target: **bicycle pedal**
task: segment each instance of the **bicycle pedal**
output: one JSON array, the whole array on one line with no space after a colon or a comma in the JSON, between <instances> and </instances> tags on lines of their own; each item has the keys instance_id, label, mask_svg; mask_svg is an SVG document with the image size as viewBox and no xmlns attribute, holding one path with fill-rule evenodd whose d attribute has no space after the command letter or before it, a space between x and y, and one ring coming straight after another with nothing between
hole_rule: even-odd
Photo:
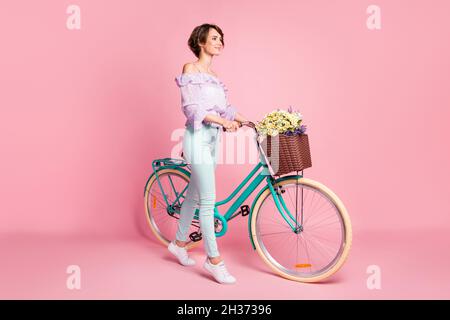
<instances>
[{"instance_id":1,"label":"bicycle pedal","mask_svg":"<svg viewBox=\"0 0 450 320\"><path fill-rule=\"evenodd\" d=\"M190 234L189 233L189 237L192 241L196 242L201 240L202 238L202 234L196 231L195 231Z\"/></svg>"},{"instance_id":2,"label":"bicycle pedal","mask_svg":"<svg viewBox=\"0 0 450 320\"><path fill-rule=\"evenodd\" d=\"M248 205L244 205L240 207L242 217L243 216L247 216L250 212L249 206Z\"/></svg>"}]
</instances>

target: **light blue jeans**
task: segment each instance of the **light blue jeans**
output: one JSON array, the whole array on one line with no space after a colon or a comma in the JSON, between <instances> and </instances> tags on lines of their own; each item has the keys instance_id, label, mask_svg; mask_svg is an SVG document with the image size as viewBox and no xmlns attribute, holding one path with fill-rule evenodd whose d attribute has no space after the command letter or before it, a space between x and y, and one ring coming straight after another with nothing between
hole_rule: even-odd
<instances>
[{"instance_id":1,"label":"light blue jeans","mask_svg":"<svg viewBox=\"0 0 450 320\"><path fill-rule=\"evenodd\" d=\"M188 233L196 208L199 208L200 229L202 233L202 237L207 255L212 258L220 255L217 246L214 224L214 210L216 198L215 187L215 171L218 155L219 142L221 127L215 127L204 124L199 130L195 131L191 128L186 128L183 140L183 154L186 160L191 166L191 175L190 180L180 212L180 217L176 234L177 241L186 241Z\"/></svg>"}]
</instances>

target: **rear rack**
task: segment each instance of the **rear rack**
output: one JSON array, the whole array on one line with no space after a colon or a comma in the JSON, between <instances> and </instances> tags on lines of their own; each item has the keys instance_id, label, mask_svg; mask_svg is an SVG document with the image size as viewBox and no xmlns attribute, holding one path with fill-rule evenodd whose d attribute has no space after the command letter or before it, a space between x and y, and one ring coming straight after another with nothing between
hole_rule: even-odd
<instances>
[{"instance_id":1,"label":"rear rack","mask_svg":"<svg viewBox=\"0 0 450 320\"><path fill-rule=\"evenodd\" d=\"M152 165L153 170L156 171L159 167L166 166L179 167L183 167L188 165L185 161L184 159L170 158L160 158L162 159L157 159L153 160Z\"/></svg>"},{"instance_id":2,"label":"rear rack","mask_svg":"<svg viewBox=\"0 0 450 320\"><path fill-rule=\"evenodd\" d=\"M158 172L161 167L168 168L173 168L186 167L189 171L191 166L187 163L186 163L184 159L174 158L159 158L161 159L156 159L152 161L152 165L153 173L152 175L150 175L145 186L144 191L144 195L145 197L145 192L148 184L152 176L154 174L155 175L162 192L165 193L162 189L161 182L160 183Z\"/></svg>"}]
</instances>

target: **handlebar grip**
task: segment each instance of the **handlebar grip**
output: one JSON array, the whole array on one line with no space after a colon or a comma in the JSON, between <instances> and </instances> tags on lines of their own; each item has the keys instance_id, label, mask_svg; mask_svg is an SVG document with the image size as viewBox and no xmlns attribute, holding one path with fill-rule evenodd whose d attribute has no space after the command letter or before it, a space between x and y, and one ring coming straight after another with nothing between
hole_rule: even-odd
<instances>
[{"instance_id":1,"label":"handlebar grip","mask_svg":"<svg viewBox=\"0 0 450 320\"><path fill-rule=\"evenodd\" d=\"M239 127L243 127L244 125L249 127L255 129L255 123L254 123L250 121L246 121L242 122L239 122ZM226 128L222 126L223 131L226 131Z\"/></svg>"}]
</instances>

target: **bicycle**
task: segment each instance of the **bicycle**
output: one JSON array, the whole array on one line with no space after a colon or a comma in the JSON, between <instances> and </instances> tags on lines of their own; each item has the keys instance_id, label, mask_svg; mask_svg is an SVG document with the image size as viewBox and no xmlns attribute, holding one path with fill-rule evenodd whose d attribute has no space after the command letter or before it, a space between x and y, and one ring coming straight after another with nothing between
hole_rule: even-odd
<instances>
[{"instance_id":1,"label":"bicycle","mask_svg":"<svg viewBox=\"0 0 450 320\"><path fill-rule=\"evenodd\" d=\"M276 273L287 279L303 282L316 282L328 278L341 268L348 256L352 241L352 231L350 219L343 203L331 189L316 181L303 177L303 172L276 177L271 174L271 166L261 147L257 130L253 122L246 122L242 124L255 130L255 139L260 157L260 161L226 199L216 202L214 212L216 237L225 236L230 221L239 216L248 217L248 230L251 244L265 263ZM181 206L190 179L190 166L184 159L170 158L163 158L152 161L153 172L149 177L144 189L145 210L148 223L153 233L160 242L166 246L174 239ZM196 247L202 239L199 223L198 209L197 207L191 224L187 250ZM250 206L244 203L264 180L265 185L260 189ZM218 208L234 199L242 189L242 192L223 215L219 212ZM244 190L243 188L253 178L250 183Z\"/></svg>"}]
</instances>

